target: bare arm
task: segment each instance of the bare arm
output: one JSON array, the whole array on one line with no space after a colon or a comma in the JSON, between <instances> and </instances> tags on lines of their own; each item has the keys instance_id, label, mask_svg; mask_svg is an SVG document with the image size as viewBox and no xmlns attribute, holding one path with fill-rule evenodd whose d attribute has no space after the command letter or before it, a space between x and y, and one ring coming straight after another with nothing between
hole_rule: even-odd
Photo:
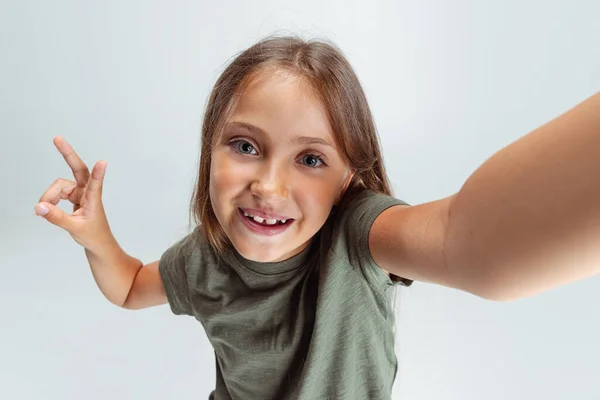
<instances>
[{"instance_id":1,"label":"bare arm","mask_svg":"<svg viewBox=\"0 0 600 400\"><path fill-rule=\"evenodd\" d=\"M158 269L159 261L155 261L142 267L138 272L132 285L126 300L121 307L128 309L135 310L161 305L167 303L167 296Z\"/></svg>"},{"instance_id":2,"label":"bare arm","mask_svg":"<svg viewBox=\"0 0 600 400\"><path fill-rule=\"evenodd\" d=\"M152 281L147 278L148 272L148 267L159 263L156 262L144 267L141 261L125 253L115 240L110 246L105 247L99 251L93 252L86 248L85 251L91 270L93 276L100 290L107 299L114 304L126 308L132 308L131 305L137 305L136 309L142 308L163 303L156 303L156 297L160 297L160 288L156 288ZM143 299L149 296L147 292L158 291L156 296L149 295L154 298L153 304L146 305ZM152 287L145 288L143 283L146 283ZM146 293L146 296L139 294Z\"/></svg>"},{"instance_id":3,"label":"bare arm","mask_svg":"<svg viewBox=\"0 0 600 400\"><path fill-rule=\"evenodd\" d=\"M505 300L529 296L561 285L588 277L600 272L600 92L498 152L471 175L454 200L449 212L446 252L451 273L467 275L484 286L489 297Z\"/></svg>"},{"instance_id":4,"label":"bare arm","mask_svg":"<svg viewBox=\"0 0 600 400\"><path fill-rule=\"evenodd\" d=\"M446 263L444 248L444 241L446 236L449 207L452 201L452 197L413 206L400 205L388 208L377 217L372 226L369 235L369 249L374 260L381 268L398 276L417 281L437 284L467 291L483 297L474 287L470 287L458 274L449 274Z\"/></svg>"},{"instance_id":5,"label":"bare arm","mask_svg":"<svg viewBox=\"0 0 600 400\"><path fill-rule=\"evenodd\" d=\"M380 267L397 275L460 289L491 300L510 300L533 295L555 287L600 273L600 92L496 153L472 174L457 194L440 200L412 207L393 207L383 212L374 222L369 235L369 244L374 259Z\"/></svg>"},{"instance_id":6,"label":"bare arm","mask_svg":"<svg viewBox=\"0 0 600 400\"><path fill-rule=\"evenodd\" d=\"M123 251L112 234L102 203L102 188L107 163L102 161L95 164L91 174L88 168L69 144L62 137L58 136L53 139L55 145L73 172L75 180L59 178L44 192L35 208L37 214L44 218L49 222L66 230L78 244L84 247L94 278L100 290L110 302L121 307L136 309L167 303L167 298L158 271L158 262L152 263L144 268L142 262ZM73 205L73 213L69 215L56 206L61 200L69 200Z\"/></svg>"}]
</instances>

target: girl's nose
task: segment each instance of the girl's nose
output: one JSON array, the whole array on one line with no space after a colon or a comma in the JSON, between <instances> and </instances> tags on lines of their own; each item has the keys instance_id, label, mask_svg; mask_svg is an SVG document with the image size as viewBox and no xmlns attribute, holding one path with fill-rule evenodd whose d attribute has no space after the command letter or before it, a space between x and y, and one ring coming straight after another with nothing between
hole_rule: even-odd
<instances>
[{"instance_id":1,"label":"girl's nose","mask_svg":"<svg viewBox=\"0 0 600 400\"><path fill-rule=\"evenodd\" d=\"M276 168L272 168L268 171L255 179L250 186L251 193L257 197L264 201L277 202L287 199L289 190L288 189L286 180L282 168L278 167ZM279 171L274 170L279 168Z\"/></svg>"}]
</instances>

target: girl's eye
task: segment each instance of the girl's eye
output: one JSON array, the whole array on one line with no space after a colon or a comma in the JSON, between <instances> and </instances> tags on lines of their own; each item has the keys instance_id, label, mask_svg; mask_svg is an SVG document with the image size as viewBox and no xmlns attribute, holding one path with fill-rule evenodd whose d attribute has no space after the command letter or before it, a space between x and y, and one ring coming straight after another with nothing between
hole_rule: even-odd
<instances>
[{"instance_id":1,"label":"girl's eye","mask_svg":"<svg viewBox=\"0 0 600 400\"><path fill-rule=\"evenodd\" d=\"M235 140L230 143L230 147L231 146L237 151L242 154L247 154L254 155L256 154L256 150L254 149L253 145L248 142L244 140Z\"/></svg>"},{"instance_id":2,"label":"girl's eye","mask_svg":"<svg viewBox=\"0 0 600 400\"><path fill-rule=\"evenodd\" d=\"M313 154L308 154L310 155L307 155L302 158L303 164L311 168L316 168L320 167L325 164L324 163L322 158L318 156Z\"/></svg>"}]
</instances>

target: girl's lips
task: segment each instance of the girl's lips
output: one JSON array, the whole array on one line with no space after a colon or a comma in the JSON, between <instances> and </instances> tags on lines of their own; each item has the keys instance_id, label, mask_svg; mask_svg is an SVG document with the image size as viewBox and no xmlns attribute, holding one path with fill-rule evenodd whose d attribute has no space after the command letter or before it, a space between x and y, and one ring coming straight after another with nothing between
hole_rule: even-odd
<instances>
[{"instance_id":1,"label":"girl's lips","mask_svg":"<svg viewBox=\"0 0 600 400\"><path fill-rule=\"evenodd\" d=\"M242 224L252 232L260 235L269 236L273 236L282 233L290 227L294 221L292 220L287 220L285 224L265 225L257 222L250 218L245 216L242 209L238 208L237 213L241 220Z\"/></svg>"}]
</instances>

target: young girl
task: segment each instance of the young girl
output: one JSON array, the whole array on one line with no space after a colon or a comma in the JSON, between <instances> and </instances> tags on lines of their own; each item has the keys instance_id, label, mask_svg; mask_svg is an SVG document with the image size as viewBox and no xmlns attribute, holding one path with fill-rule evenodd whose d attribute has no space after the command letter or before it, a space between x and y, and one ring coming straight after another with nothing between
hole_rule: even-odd
<instances>
[{"instance_id":1,"label":"young girl","mask_svg":"<svg viewBox=\"0 0 600 400\"><path fill-rule=\"evenodd\" d=\"M174 313L193 316L202 324L215 351L217 380L210 399L389 399L397 368L394 346L392 295L397 287L418 280L460 289L490 300L507 300L527 296L600 272L600 98L598 94L502 150L486 161L454 196L412 207L392 196L373 120L361 86L349 63L335 46L324 42L282 37L265 39L238 55L220 76L210 96L203 125L199 175L190 207L198 226L157 260L145 266L122 250L111 233L100 198L107 163L98 161L91 173L70 146L59 136L53 141L73 171L76 180L57 179L46 191L34 209L50 222L67 230L85 250L97 285L110 302L130 310L168 303ZM63 198L75 204L70 216L55 205Z\"/></svg>"}]
</instances>

